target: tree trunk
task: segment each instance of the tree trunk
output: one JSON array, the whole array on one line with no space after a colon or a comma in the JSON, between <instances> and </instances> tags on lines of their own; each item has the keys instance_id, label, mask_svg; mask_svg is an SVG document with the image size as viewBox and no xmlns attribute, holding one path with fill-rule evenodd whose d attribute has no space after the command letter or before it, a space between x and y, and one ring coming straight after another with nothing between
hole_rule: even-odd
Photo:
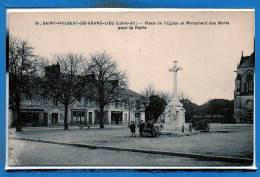
<instances>
[{"instance_id":1,"label":"tree trunk","mask_svg":"<svg viewBox=\"0 0 260 177\"><path fill-rule=\"evenodd\" d=\"M16 115L16 110L12 110L12 118L13 118L11 123L11 127L14 128L16 127L16 119L17 113Z\"/></svg>"},{"instance_id":2,"label":"tree trunk","mask_svg":"<svg viewBox=\"0 0 260 177\"><path fill-rule=\"evenodd\" d=\"M22 124L21 126L22 122L20 112L20 101L21 100L17 99L15 104L16 106L16 123L15 121L16 125L15 123L16 130L17 132L22 131Z\"/></svg>"},{"instance_id":3,"label":"tree trunk","mask_svg":"<svg viewBox=\"0 0 260 177\"><path fill-rule=\"evenodd\" d=\"M127 122L131 122L131 118L130 113L131 115L131 109L129 105L128 116L129 121Z\"/></svg>"},{"instance_id":4,"label":"tree trunk","mask_svg":"<svg viewBox=\"0 0 260 177\"><path fill-rule=\"evenodd\" d=\"M100 122L100 128L104 128L104 107L102 104L100 107L100 116L99 114L100 118L99 116Z\"/></svg>"},{"instance_id":5,"label":"tree trunk","mask_svg":"<svg viewBox=\"0 0 260 177\"><path fill-rule=\"evenodd\" d=\"M65 114L64 121L64 130L68 130L68 105L67 104L63 105L65 106L65 113L64 116Z\"/></svg>"}]
</instances>

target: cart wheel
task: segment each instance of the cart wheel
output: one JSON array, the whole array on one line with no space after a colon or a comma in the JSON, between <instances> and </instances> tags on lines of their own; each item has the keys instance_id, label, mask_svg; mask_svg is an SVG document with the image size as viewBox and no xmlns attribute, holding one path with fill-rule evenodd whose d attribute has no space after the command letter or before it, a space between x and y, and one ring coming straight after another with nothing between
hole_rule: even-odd
<instances>
[{"instance_id":1,"label":"cart wheel","mask_svg":"<svg viewBox=\"0 0 260 177\"><path fill-rule=\"evenodd\" d=\"M155 127L155 135L158 137L160 134L159 128L157 127Z\"/></svg>"},{"instance_id":2,"label":"cart wheel","mask_svg":"<svg viewBox=\"0 0 260 177\"><path fill-rule=\"evenodd\" d=\"M145 137L148 137L149 136L149 132L147 130L145 133Z\"/></svg>"}]
</instances>

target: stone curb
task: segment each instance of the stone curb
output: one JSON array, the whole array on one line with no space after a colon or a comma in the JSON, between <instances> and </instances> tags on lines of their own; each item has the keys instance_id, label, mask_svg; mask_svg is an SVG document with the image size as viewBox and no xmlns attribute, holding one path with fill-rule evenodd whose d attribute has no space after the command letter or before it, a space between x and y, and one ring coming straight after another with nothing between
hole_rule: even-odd
<instances>
[{"instance_id":1,"label":"stone curb","mask_svg":"<svg viewBox=\"0 0 260 177\"><path fill-rule=\"evenodd\" d=\"M253 159L248 158L244 158L229 156L219 156L200 154L194 153L176 152L160 150L153 150L137 148L128 148L124 147L108 146L91 144L71 143L53 141L37 139L25 138L20 138L10 137L11 139L28 141L45 143L62 145L78 147L82 147L92 149L102 149L118 151L122 151L135 152L144 153L155 154L173 156L195 158L202 160L216 161L231 162L250 164L254 163L253 162Z\"/></svg>"}]
</instances>

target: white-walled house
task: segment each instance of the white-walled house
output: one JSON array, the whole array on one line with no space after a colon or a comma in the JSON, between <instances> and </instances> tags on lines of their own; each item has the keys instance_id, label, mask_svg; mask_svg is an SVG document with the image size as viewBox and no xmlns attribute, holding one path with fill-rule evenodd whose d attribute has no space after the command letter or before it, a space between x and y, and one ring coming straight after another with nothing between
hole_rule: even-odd
<instances>
[{"instance_id":1,"label":"white-walled house","mask_svg":"<svg viewBox=\"0 0 260 177\"><path fill-rule=\"evenodd\" d=\"M28 95L22 101L21 106L22 126L28 127L35 126L56 126L64 124L64 106L56 100L47 100L43 99L36 95ZM145 120L145 115L144 111L137 106L140 95L128 89L122 89L123 93L128 96L128 97L132 104L118 103L109 105L105 107L104 124L107 125L128 125L130 121L134 121L137 123L141 120ZM99 108L97 104L93 101L87 100L82 99L74 102L73 104L69 106L68 113L68 125L78 125L82 124L92 126L99 125ZM10 110L9 113L10 125L14 120L14 115Z\"/></svg>"}]
</instances>

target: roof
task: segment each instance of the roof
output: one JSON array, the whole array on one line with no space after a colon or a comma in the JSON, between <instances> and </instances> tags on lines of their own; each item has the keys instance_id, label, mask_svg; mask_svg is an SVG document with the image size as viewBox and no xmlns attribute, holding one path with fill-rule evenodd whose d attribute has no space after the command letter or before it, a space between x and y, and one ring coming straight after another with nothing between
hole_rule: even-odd
<instances>
[{"instance_id":1,"label":"roof","mask_svg":"<svg viewBox=\"0 0 260 177\"><path fill-rule=\"evenodd\" d=\"M239 66L238 67L238 68L253 67L255 66L255 52L254 52L249 56L244 56L242 55Z\"/></svg>"},{"instance_id":2,"label":"roof","mask_svg":"<svg viewBox=\"0 0 260 177\"><path fill-rule=\"evenodd\" d=\"M141 95L129 89L123 88L121 89L120 90L120 94L126 95L134 97L141 97Z\"/></svg>"}]
</instances>

